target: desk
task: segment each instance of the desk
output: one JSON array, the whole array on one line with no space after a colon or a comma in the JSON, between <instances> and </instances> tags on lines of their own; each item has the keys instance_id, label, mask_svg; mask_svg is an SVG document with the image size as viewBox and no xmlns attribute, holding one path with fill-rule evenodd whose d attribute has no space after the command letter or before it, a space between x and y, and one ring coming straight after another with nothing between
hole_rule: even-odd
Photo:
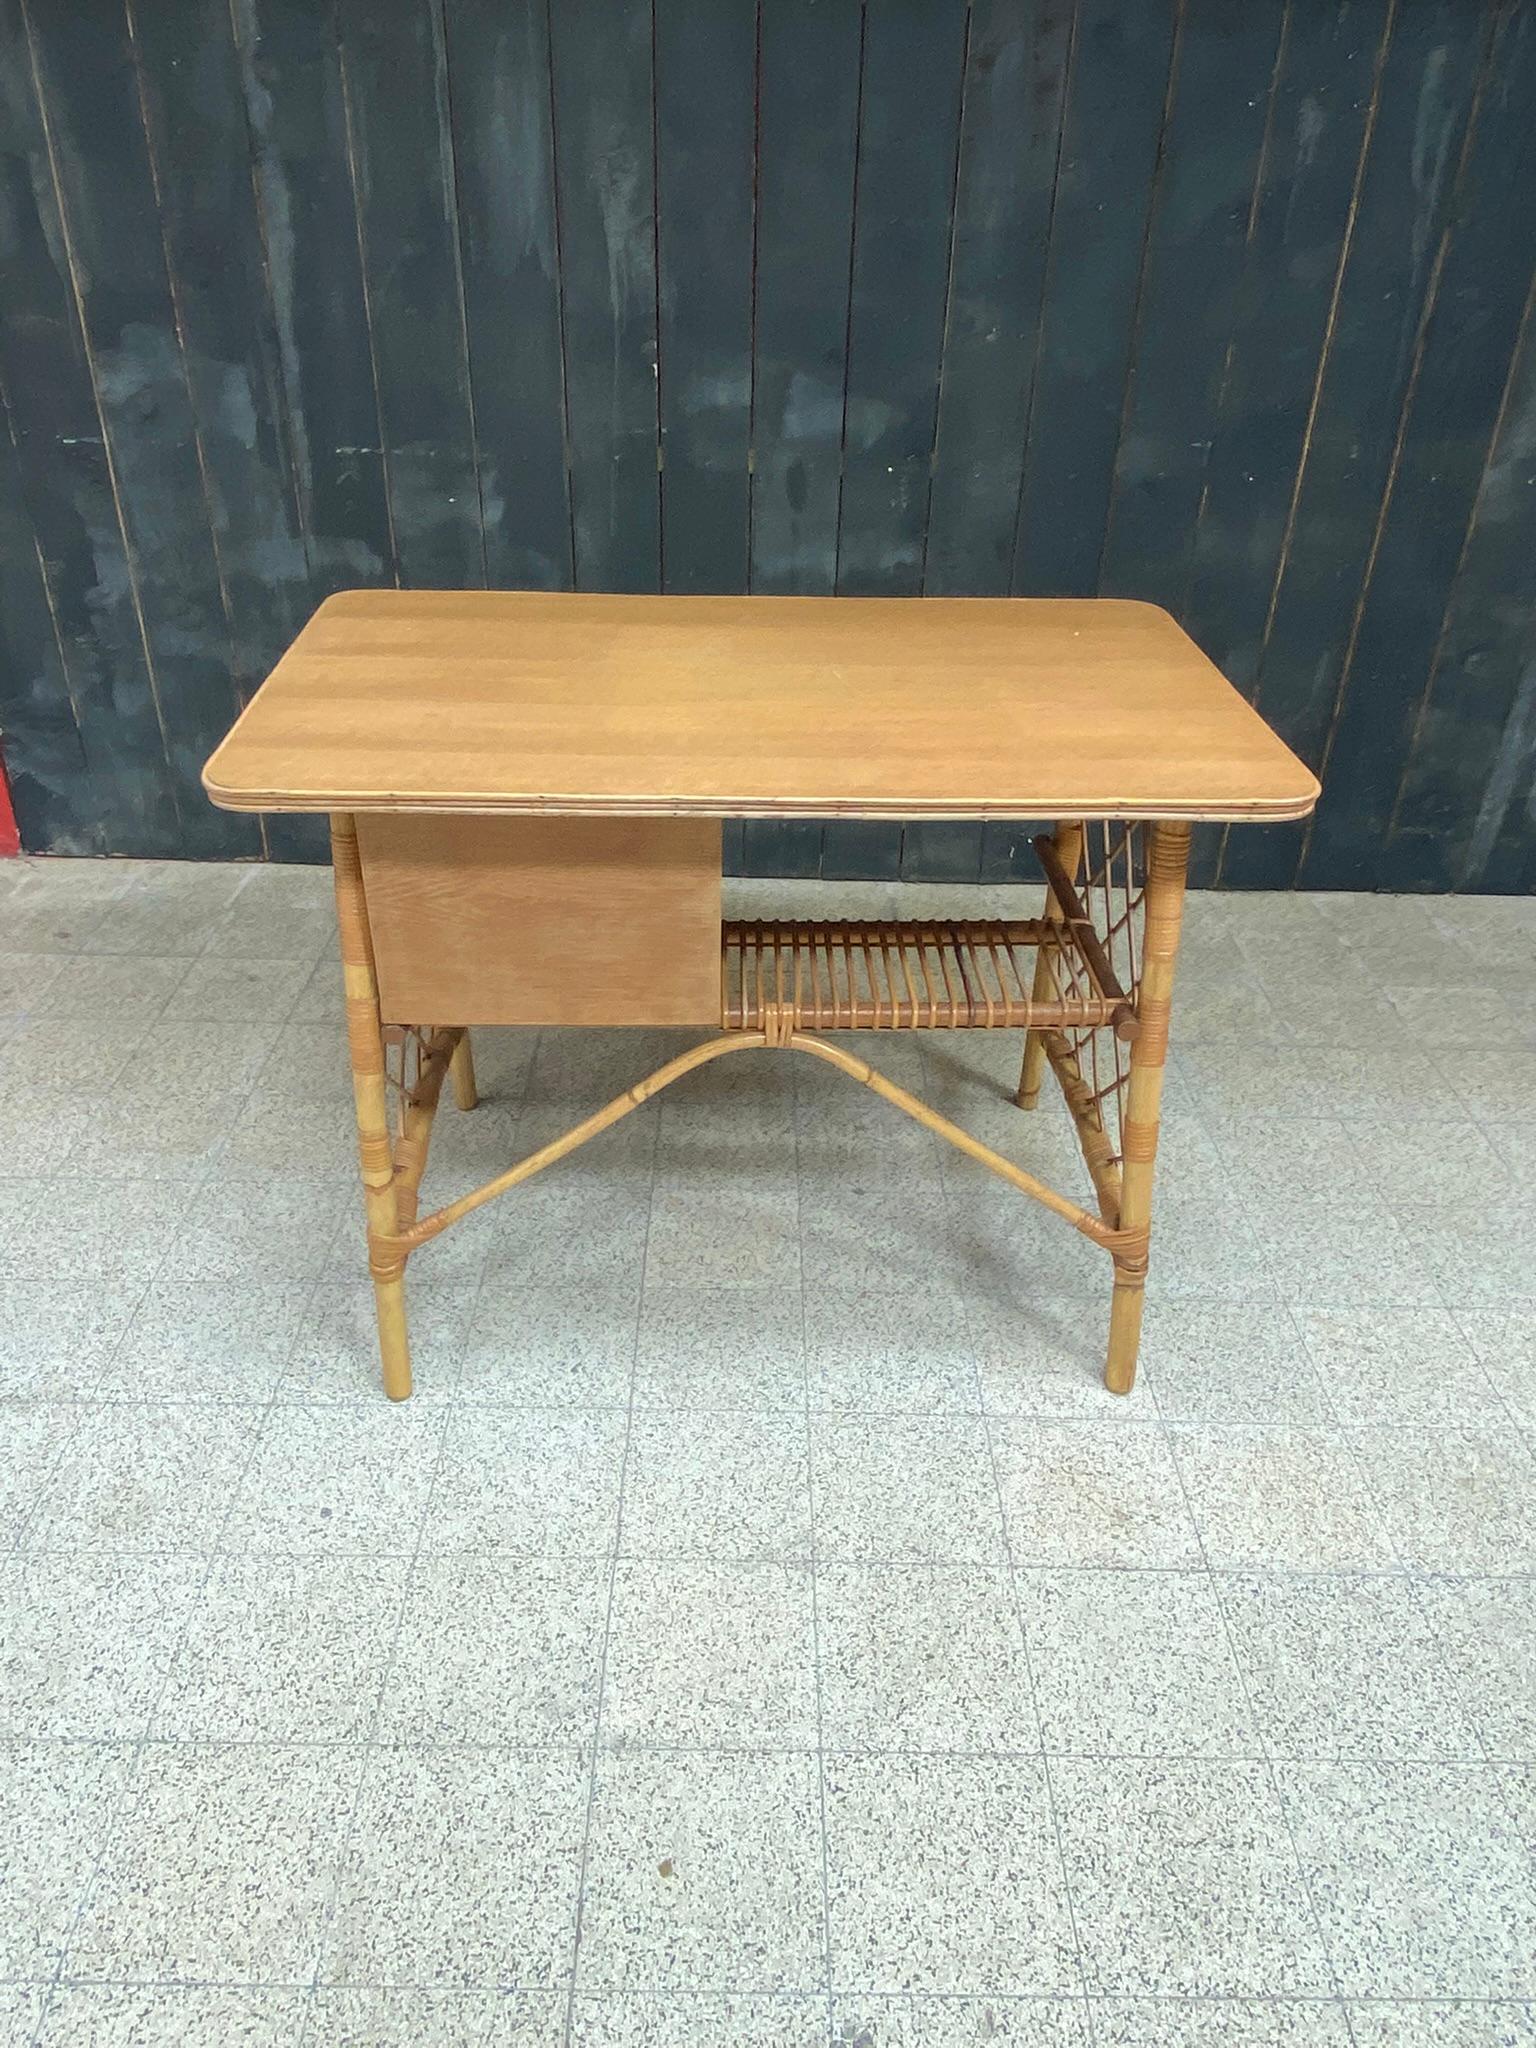
<instances>
[{"instance_id":1,"label":"desk","mask_svg":"<svg viewBox=\"0 0 1536 2048\"><path fill-rule=\"evenodd\" d=\"M829 1063L957 1146L1101 1246L1114 1268L1105 1382L1121 1393L1133 1385L1147 1267L1160 1097L1192 821L1296 820L1316 803L1318 783L1162 610L1121 600L879 599L349 591L323 603L206 765L212 801L235 810L330 814L350 1050L385 1392L402 1400L412 1388L403 1281L407 1259L465 1215L558 1161L698 1065L745 1050L782 1046ZM1047 894L1038 919L721 923L720 819L837 816L873 819L1056 819L1037 843ZM692 1025L711 1034L552 1142L461 1198L422 1214L419 1194L434 1117L445 1082L465 1109L476 1099L468 1030L475 1025ZM920 1029L1013 1030L1023 1036L1018 1106L1033 1110L1049 1072L1073 1121L1095 1196L1087 1209L898 1087L834 1034Z\"/></svg>"}]
</instances>

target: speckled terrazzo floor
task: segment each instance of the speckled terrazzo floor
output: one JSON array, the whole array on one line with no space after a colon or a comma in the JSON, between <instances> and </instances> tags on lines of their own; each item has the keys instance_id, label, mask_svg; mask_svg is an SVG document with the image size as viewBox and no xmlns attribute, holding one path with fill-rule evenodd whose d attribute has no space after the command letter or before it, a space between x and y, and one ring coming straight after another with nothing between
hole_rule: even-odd
<instances>
[{"instance_id":1,"label":"speckled terrazzo floor","mask_svg":"<svg viewBox=\"0 0 1536 2048\"><path fill-rule=\"evenodd\" d=\"M1098 1389L1108 1270L1095 1250L836 1075L777 1054L710 1067L573 1160L428 1249L412 1268L419 1397L391 1409L376 1388L325 872L11 861L0 880L0 2048L393 2048L930 2048L1536 2044L1536 905L1508 901L1195 898L1181 971L1141 1388L1122 1403ZM441 1116L435 1186L469 1186L643 1072L675 1037L480 1033L481 1109ZM881 1063L987 1137L1079 1184L1065 1115L1010 1107L1017 1042L960 1036L881 1042ZM886 890L751 884L744 905L884 907Z\"/></svg>"}]
</instances>

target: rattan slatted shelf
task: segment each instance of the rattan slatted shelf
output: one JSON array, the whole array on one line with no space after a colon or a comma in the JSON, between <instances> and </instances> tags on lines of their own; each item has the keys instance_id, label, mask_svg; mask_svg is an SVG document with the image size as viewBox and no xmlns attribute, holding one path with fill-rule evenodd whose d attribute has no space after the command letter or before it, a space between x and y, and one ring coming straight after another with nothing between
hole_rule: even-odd
<instances>
[{"instance_id":1,"label":"rattan slatted shelf","mask_svg":"<svg viewBox=\"0 0 1536 2048\"><path fill-rule=\"evenodd\" d=\"M776 1017L795 1030L969 1029L1101 1029L1132 1013L1121 989L1103 988L1072 927L1045 920L965 920L941 921L729 921L722 926L721 1027L725 1030L765 1030ZM1035 957L1044 948L1056 986L1072 991L1067 995L1035 996Z\"/></svg>"}]
</instances>

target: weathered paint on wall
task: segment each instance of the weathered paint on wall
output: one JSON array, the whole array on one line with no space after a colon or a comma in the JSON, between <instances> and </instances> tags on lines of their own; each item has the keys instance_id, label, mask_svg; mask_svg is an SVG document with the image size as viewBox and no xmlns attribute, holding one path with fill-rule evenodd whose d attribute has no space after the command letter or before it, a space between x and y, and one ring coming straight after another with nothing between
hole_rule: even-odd
<instances>
[{"instance_id":1,"label":"weathered paint on wall","mask_svg":"<svg viewBox=\"0 0 1536 2048\"><path fill-rule=\"evenodd\" d=\"M205 752L316 600L353 583L820 592L1134 594L1166 604L1326 777L1326 801L1311 827L1204 837L1199 875L1246 886L1529 889L1536 885L1536 8L1517 0L726 0L0 0L0 732L25 845L38 850L313 858L314 821L244 820L207 807L196 779ZM753 872L958 878L1009 875L1021 862L1020 829L751 823L727 834L731 859Z\"/></svg>"}]
</instances>

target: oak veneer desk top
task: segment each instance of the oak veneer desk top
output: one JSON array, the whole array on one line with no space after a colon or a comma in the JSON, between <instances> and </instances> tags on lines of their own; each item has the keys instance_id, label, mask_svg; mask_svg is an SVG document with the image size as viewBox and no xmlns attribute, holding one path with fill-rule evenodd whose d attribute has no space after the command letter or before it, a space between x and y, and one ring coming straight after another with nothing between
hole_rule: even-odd
<instances>
[{"instance_id":1,"label":"oak veneer desk top","mask_svg":"<svg viewBox=\"0 0 1536 2048\"><path fill-rule=\"evenodd\" d=\"M321 606L208 763L204 784L216 804L238 810L357 812L418 809L580 815L1151 818L1260 821L1301 818L1313 808L1319 784L1163 610L1123 600L696 597L381 590L340 592Z\"/></svg>"}]
</instances>

